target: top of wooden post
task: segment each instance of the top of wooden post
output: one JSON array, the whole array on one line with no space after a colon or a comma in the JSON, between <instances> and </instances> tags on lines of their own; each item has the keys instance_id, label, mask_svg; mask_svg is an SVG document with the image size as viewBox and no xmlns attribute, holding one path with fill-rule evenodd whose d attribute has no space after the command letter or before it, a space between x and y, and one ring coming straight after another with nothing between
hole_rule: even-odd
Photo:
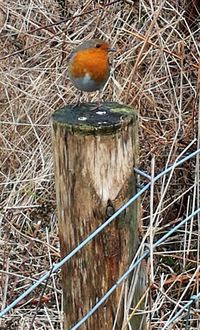
<instances>
[{"instance_id":1,"label":"top of wooden post","mask_svg":"<svg viewBox=\"0 0 200 330\"><path fill-rule=\"evenodd\" d=\"M72 105L68 105L54 112L52 117L53 119L53 124L59 125L63 125L67 130L74 132L78 132L85 135L98 133L98 135L112 134L120 128L129 124L137 121L137 114L132 108L125 105L114 102L107 102L102 104L100 109L95 109L96 103L83 103L76 107L77 108L72 108Z\"/></svg>"}]
</instances>

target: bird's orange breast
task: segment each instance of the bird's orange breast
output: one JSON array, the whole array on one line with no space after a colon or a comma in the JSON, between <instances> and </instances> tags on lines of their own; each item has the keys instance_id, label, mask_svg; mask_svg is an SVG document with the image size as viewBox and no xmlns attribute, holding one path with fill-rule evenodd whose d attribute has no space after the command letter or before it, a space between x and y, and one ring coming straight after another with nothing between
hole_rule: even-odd
<instances>
[{"instance_id":1,"label":"bird's orange breast","mask_svg":"<svg viewBox=\"0 0 200 330\"><path fill-rule=\"evenodd\" d=\"M97 49L89 49L85 50L82 50L75 53L72 57L69 64L69 74L75 78L81 78L88 74L94 81L99 82L106 80L107 80L109 73L109 66L107 52L103 50Z\"/></svg>"}]
</instances>

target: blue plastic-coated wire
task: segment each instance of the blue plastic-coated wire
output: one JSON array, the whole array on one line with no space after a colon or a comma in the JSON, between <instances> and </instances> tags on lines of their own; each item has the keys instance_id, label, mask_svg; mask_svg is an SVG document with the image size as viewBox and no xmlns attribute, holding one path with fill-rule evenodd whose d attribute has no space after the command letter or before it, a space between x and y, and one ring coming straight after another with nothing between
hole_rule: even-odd
<instances>
[{"instance_id":1,"label":"blue plastic-coated wire","mask_svg":"<svg viewBox=\"0 0 200 330\"><path fill-rule=\"evenodd\" d=\"M150 182L152 178L151 177L151 176L146 173L138 168L134 168L135 173L142 176L146 178L147 178Z\"/></svg>"},{"instance_id":2,"label":"blue plastic-coated wire","mask_svg":"<svg viewBox=\"0 0 200 330\"><path fill-rule=\"evenodd\" d=\"M85 322L102 304L110 295L123 280L133 271L142 260L148 256L149 256L150 252L149 251L145 251L142 256L138 258L135 263L132 264L128 269L115 283L106 293L93 308L91 308L89 312L75 325L71 328L69 329L71 330L75 330ZM187 217L173 228L167 233L160 238L157 242L153 244L153 249L154 249L158 246L183 225L188 221L195 216L200 212L200 208L199 208Z\"/></svg>"},{"instance_id":3,"label":"blue plastic-coated wire","mask_svg":"<svg viewBox=\"0 0 200 330\"><path fill-rule=\"evenodd\" d=\"M72 257L82 248L99 233L109 224L122 212L132 203L144 192L150 187L150 183L146 185L137 193L124 205L119 209L107 220L93 232L73 250L59 262L55 264L51 273L52 274L56 272L60 267ZM50 276L50 271L46 272L41 278L25 291L9 305L4 309L0 312L0 317L4 316L8 311L15 306L30 293L39 285Z\"/></svg>"},{"instance_id":4,"label":"blue plastic-coated wire","mask_svg":"<svg viewBox=\"0 0 200 330\"><path fill-rule=\"evenodd\" d=\"M182 307L174 316L174 317L168 320L163 327L162 330L167 329L169 325L173 323L181 314L181 313L189 307L193 302L198 300L199 298L200 300L200 293L196 294L198 295L193 295L187 303L183 306Z\"/></svg>"},{"instance_id":5,"label":"blue plastic-coated wire","mask_svg":"<svg viewBox=\"0 0 200 330\"><path fill-rule=\"evenodd\" d=\"M148 184L147 184L138 192L125 204L119 209L108 219L100 226L93 232L65 257L53 267L53 270L46 273L37 281L25 291L9 305L4 309L0 312L0 317L2 317L14 307L23 299L30 293L45 280L50 276L50 272L52 274L56 272L60 267L72 257L90 241L108 225L122 212L136 200L141 195L150 187L151 183L150 181ZM197 149L196 151L188 155L184 158L183 158L179 161L176 162L171 166L167 168L156 176L154 177L152 181L155 182L161 178L164 175L168 173L173 169L182 164L186 161L192 158L198 154L200 153L200 149Z\"/></svg>"},{"instance_id":6,"label":"blue plastic-coated wire","mask_svg":"<svg viewBox=\"0 0 200 330\"><path fill-rule=\"evenodd\" d=\"M91 316L103 303L112 293L116 288L129 274L143 259L149 255L149 251L145 251L142 256L138 258L134 264L128 268L128 269L115 283L106 293L99 301L97 304L95 304L93 308L91 308L89 312L75 325L71 328L68 330L75 330L77 329Z\"/></svg>"}]
</instances>

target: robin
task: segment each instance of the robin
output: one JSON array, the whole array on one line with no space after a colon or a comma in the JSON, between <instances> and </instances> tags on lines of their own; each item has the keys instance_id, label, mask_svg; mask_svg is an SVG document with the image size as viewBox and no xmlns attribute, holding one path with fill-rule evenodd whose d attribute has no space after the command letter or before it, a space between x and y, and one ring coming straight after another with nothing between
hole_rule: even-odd
<instances>
[{"instance_id":1,"label":"robin","mask_svg":"<svg viewBox=\"0 0 200 330\"><path fill-rule=\"evenodd\" d=\"M81 91L77 104L74 106L77 106L80 102L80 98L82 94L82 91L90 92L99 91L98 106L99 108L100 104L100 93L105 84L109 77L110 73L110 67L108 55L109 52L116 51L110 47L106 41L99 39L90 39L92 40L85 41L75 49L71 53L68 58L69 62L68 70L69 76L74 86Z\"/></svg>"}]
</instances>

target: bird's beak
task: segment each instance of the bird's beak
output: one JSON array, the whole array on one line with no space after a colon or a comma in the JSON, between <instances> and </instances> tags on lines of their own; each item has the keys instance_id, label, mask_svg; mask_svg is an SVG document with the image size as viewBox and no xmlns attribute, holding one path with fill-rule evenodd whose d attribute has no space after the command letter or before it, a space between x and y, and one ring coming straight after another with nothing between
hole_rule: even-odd
<instances>
[{"instance_id":1,"label":"bird's beak","mask_svg":"<svg viewBox=\"0 0 200 330\"><path fill-rule=\"evenodd\" d=\"M116 49L114 48L108 48L108 52L116 52Z\"/></svg>"}]
</instances>

